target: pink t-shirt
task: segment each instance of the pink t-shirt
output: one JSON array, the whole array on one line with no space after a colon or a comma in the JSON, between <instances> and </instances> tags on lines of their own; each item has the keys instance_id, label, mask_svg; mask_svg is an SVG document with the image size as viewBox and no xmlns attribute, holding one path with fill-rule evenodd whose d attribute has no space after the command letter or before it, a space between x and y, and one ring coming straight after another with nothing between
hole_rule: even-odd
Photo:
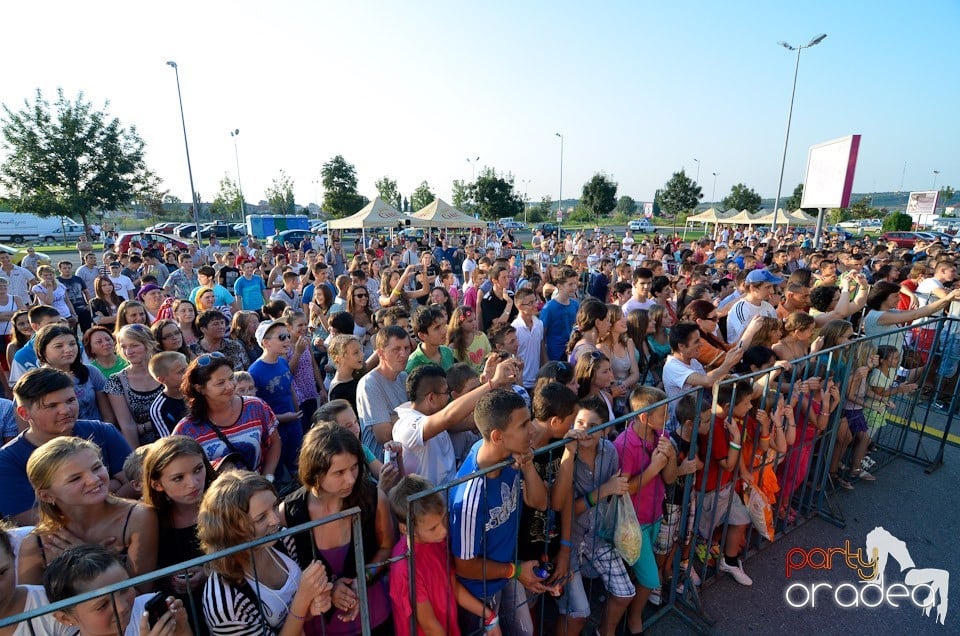
<instances>
[{"instance_id":1,"label":"pink t-shirt","mask_svg":"<svg viewBox=\"0 0 960 636\"><path fill-rule=\"evenodd\" d=\"M651 464L652 454L656 447L656 442L646 442L640 438L634 430L633 426L629 426L626 430L619 435L613 443L619 455L621 472L625 475L630 477L641 474ZM653 523L662 517L663 503L665 495L665 485L662 477L659 473L653 479L631 496L632 501L640 524L646 524Z\"/></svg>"}]
</instances>

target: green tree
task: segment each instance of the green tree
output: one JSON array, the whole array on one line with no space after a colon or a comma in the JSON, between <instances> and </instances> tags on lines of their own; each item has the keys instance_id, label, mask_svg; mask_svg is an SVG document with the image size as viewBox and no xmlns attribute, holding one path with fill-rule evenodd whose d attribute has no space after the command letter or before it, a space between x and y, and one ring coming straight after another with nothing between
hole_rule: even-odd
<instances>
[{"instance_id":1,"label":"green tree","mask_svg":"<svg viewBox=\"0 0 960 636\"><path fill-rule=\"evenodd\" d=\"M871 208L872 198L868 196L864 196L849 206L848 210L852 219L866 218L870 218L872 215L873 209Z\"/></svg>"},{"instance_id":2,"label":"green tree","mask_svg":"<svg viewBox=\"0 0 960 636\"><path fill-rule=\"evenodd\" d=\"M397 203L399 195L399 191L397 186L397 182L387 176L385 176L375 182L375 186L381 199L393 205ZM395 207L399 207L398 203Z\"/></svg>"},{"instance_id":3,"label":"green tree","mask_svg":"<svg viewBox=\"0 0 960 636\"><path fill-rule=\"evenodd\" d=\"M830 208L827 212L825 216L826 221L830 224L835 225L850 219L850 214L848 208Z\"/></svg>"},{"instance_id":4,"label":"green tree","mask_svg":"<svg viewBox=\"0 0 960 636\"><path fill-rule=\"evenodd\" d=\"M294 198L294 181L281 169L279 176L273 179L270 186L269 185L265 192L268 204L273 214L290 215L296 213L296 206Z\"/></svg>"},{"instance_id":5,"label":"green tree","mask_svg":"<svg viewBox=\"0 0 960 636\"><path fill-rule=\"evenodd\" d=\"M214 198L209 210L213 219L228 219L232 217L239 217L242 221L243 213L243 205L238 186L227 174L220 181L218 191Z\"/></svg>"},{"instance_id":6,"label":"green tree","mask_svg":"<svg viewBox=\"0 0 960 636\"><path fill-rule=\"evenodd\" d=\"M484 168L474 183L469 186L470 197L474 201L481 218L491 220L509 216L514 217L523 213L523 200L514 190L512 175L497 176L493 168Z\"/></svg>"},{"instance_id":7,"label":"green tree","mask_svg":"<svg viewBox=\"0 0 960 636\"><path fill-rule=\"evenodd\" d=\"M800 183L795 188L792 195L784 204L784 208L787 212L791 212L799 208L801 204L804 184Z\"/></svg>"},{"instance_id":8,"label":"green tree","mask_svg":"<svg viewBox=\"0 0 960 636\"><path fill-rule=\"evenodd\" d=\"M616 212L627 216L632 216L636 213L638 206L635 200L631 197L627 195L623 195L618 199L616 207Z\"/></svg>"},{"instance_id":9,"label":"green tree","mask_svg":"<svg viewBox=\"0 0 960 636\"><path fill-rule=\"evenodd\" d=\"M357 190L357 180L355 167L344 159L343 155L337 155L323 165L321 172L322 182L324 189L323 209L334 218L341 218L356 213L365 205L366 200Z\"/></svg>"},{"instance_id":10,"label":"green tree","mask_svg":"<svg viewBox=\"0 0 960 636\"><path fill-rule=\"evenodd\" d=\"M433 201L435 197L431 191L427 181L423 181L412 194L410 203L413 210L418 211Z\"/></svg>"},{"instance_id":11,"label":"green tree","mask_svg":"<svg viewBox=\"0 0 960 636\"><path fill-rule=\"evenodd\" d=\"M616 196L618 184L602 173L597 173L582 187L581 203L593 212L595 217L608 214L613 211L617 204Z\"/></svg>"},{"instance_id":12,"label":"green tree","mask_svg":"<svg viewBox=\"0 0 960 636\"><path fill-rule=\"evenodd\" d=\"M592 223L594 219L594 214L591 208L588 207L582 203L578 203L570 214L568 220L569 221L575 223Z\"/></svg>"},{"instance_id":13,"label":"green tree","mask_svg":"<svg viewBox=\"0 0 960 636\"><path fill-rule=\"evenodd\" d=\"M760 209L761 201L760 195L744 184L738 183L732 187L729 195L723 199L722 204L725 209L747 210L751 212L755 212Z\"/></svg>"},{"instance_id":14,"label":"green tree","mask_svg":"<svg viewBox=\"0 0 960 636\"><path fill-rule=\"evenodd\" d=\"M681 212L694 209L703 196L701 187L686 175L684 169L673 174L671 178L657 194L655 202L664 212L670 215L675 215Z\"/></svg>"},{"instance_id":15,"label":"green tree","mask_svg":"<svg viewBox=\"0 0 960 636\"><path fill-rule=\"evenodd\" d=\"M884 217L882 224L883 231L909 231L912 229L913 219L908 214L901 212L895 212Z\"/></svg>"},{"instance_id":16,"label":"green tree","mask_svg":"<svg viewBox=\"0 0 960 636\"><path fill-rule=\"evenodd\" d=\"M540 223L548 221L553 217L554 213L552 206L552 200L550 196L546 196L541 199L541 201L527 209L529 223Z\"/></svg>"},{"instance_id":17,"label":"green tree","mask_svg":"<svg viewBox=\"0 0 960 636\"><path fill-rule=\"evenodd\" d=\"M81 92L74 101L67 100L62 89L58 89L56 102L51 106L38 88L33 102L26 101L18 112L3 104L2 128L3 146L7 156L0 168L0 183L7 191L9 203L18 211L47 216L79 217L84 225L88 225L88 216L95 211L122 208L142 195L147 198L156 194L156 179L145 163L145 145L134 126L124 127L119 120L104 112L110 102L105 102L102 110L96 110Z\"/></svg>"},{"instance_id":18,"label":"green tree","mask_svg":"<svg viewBox=\"0 0 960 636\"><path fill-rule=\"evenodd\" d=\"M944 186L939 190L938 205L944 207L948 205L955 195L955 192L953 188L949 186Z\"/></svg>"},{"instance_id":19,"label":"green tree","mask_svg":"<svg viewBox=\"0 0 960 636\"><path fill-rule=\"evenodd\" d=\"M471 196L470 185L464 181L460 180L454 180L452 186L452 205L456 208L468 214L473 214L475 210L475 206Z\"/></svg>"}]
</instances>

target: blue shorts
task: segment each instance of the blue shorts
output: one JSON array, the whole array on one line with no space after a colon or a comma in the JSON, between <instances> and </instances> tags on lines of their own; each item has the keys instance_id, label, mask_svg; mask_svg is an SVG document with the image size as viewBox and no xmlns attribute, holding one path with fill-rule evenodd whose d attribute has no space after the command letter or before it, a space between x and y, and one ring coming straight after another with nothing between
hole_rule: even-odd
<instances>
[{"instance_id":1,"label":"blue shorts","mask_svg":"<svg viewBox=\"0 0 960 636\"><path fill-rule=\"evenodd\" d=\"M652 523L642 525L641 529L643 537L640 556L631 568L638 585L653 590L660 586L659 572L654 553L654 546L659 534L662 518Z\"/></svg>"}]
</instances>

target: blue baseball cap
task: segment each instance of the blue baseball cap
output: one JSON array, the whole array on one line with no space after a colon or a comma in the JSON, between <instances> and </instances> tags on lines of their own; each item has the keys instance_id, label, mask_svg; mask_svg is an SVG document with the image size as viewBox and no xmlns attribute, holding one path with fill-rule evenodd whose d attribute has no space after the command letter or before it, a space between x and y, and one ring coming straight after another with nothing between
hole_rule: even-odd
<instances>
[{"instance_id":1,"label":"blue baseball cap","mask_svg":"<svg viewBox=\"0 0 960 636\"><path fill-rule=\"evenodd\" d=\"M778 285L784 282L783 278L774 275L765 269L757 269L759 270L754 270L749 273L746 278L746 283L770 283L774 285Z\"/></svg>"}]
</instances>

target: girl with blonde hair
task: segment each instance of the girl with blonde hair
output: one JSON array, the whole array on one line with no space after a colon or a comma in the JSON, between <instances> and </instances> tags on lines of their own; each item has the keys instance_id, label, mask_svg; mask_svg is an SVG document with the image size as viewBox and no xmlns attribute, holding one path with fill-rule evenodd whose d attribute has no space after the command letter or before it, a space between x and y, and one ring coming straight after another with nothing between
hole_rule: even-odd
<instances>
[{"instance_id":1,"label":"girl with blonde hair","mask_svg":"<svg viewBox=\"0 0 960 636\"><path fill-rule=\"evenodd\" d=\"M78 437L64 436L48 441L35 450L27 462L27 475L35 491L38 504L38 522L33 532L22 543L19 556L19 580L24 583L40 584L47 562L55 556L52 550L62 550L64 546L87 544L107 545L120 554L131 577L155 570L158 533L157 519L155 511L145 504L118 498L110 494L108 486L110 478L99 448L92 442Z\"/></svg>"},{"instance_id":2,"label":"girl with blonde hair","mask_svg":"<svg viewBox=\"0 0 960 636\"><path fill-rule=\"evenodd\" d=\"M610 323L610 332L599 342L599 350L609 358L614 375L614 383L611 388L611 394L614 399L615 412L622 414L627 412L627 402L626 397L640 379L639 367L634 344L628 334L628 328L627 319L621 307L615 303L607 304Z\"/></svg>"},{"instance_id":3,"label":"girl with blonde hair","mask_svg":"<svg viewBox=\"0 0 960 636\"><path fill-rule=\"evenodd\" d=\"M150 418L150 407L156 398L163 390L163 386L149 374L148 364L151 357L158 352L158 345L149 328L141 324L131 324L123 327L116 333L117 351L128 364L126 368L108 378L104 391L108 397L121 432L133 448L155 441L160 437Z\"/></svg>"}]
</instances>

